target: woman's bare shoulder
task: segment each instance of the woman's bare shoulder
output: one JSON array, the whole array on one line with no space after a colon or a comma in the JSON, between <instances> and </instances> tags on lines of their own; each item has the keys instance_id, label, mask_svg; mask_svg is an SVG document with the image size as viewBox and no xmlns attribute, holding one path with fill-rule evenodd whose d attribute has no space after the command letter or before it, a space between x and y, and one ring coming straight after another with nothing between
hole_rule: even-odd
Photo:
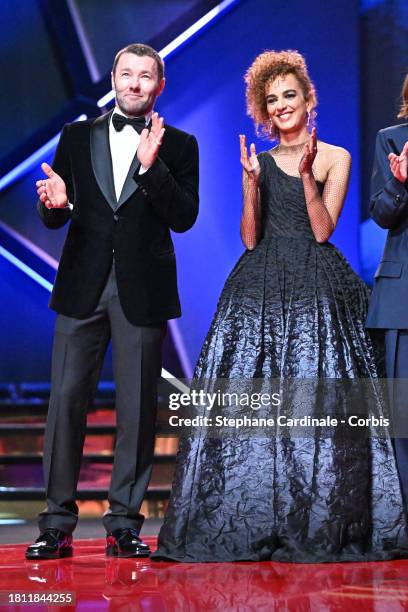
<instances>
[{"instance_id":1,"label":"woman's bare shoulder","mask_svg":"<svg viewBox=\"0 0 408 612\"><path fill-rule=\"evenodd\" d=\"M344 158L352 158L348 150L342 147L338 146L322 141L318 140L317 143L318 150L332 156L336 156Z\"/></svg>"},{"instance_id":2,"label":"woman's bare shoulder","mask_svg":"<svg viewBox=\"0 0 408 612\"><path fill-rule=\"evenodd\" d=\"M340 165L348 168L349 169L351 165L351 156L349 152L345 148L321 141L318 141L317 144L318 150L321 154L322 162L324 158L326 163L323 162L328 170L336 168Z\"/></svg>"}]
</instances>

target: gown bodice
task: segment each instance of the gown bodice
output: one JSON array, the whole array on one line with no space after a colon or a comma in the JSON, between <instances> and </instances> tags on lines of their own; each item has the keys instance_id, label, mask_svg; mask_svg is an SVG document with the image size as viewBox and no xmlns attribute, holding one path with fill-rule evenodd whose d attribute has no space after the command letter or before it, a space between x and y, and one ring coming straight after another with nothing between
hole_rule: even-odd
<instances>
[{"instance_id":1,"label":"gown bodice","mask_svg":"<svg viewBox=\"0 0 408 612\"><path fill-rule=\"evenodd\" d=\"M299 177L290 175L283 171L277 164L274 157L268 151L260 154L259 159L261 166L261 181L260 185L261 203L261 224L262 230L261 239L269 239L273 237L302 238L315 241L311 227L307 209L302 181ZM323 192L324 184L317 181L319 192Z\"/></svg>"}]
</instances>

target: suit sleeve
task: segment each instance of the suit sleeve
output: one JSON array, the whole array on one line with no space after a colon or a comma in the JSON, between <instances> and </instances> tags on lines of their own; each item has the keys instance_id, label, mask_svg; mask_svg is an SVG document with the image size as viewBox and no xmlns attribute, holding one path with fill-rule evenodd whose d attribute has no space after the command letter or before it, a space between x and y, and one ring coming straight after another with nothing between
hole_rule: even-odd
<instances>
[{"instance_id":1,"label":"suit sleeve","mask_svg":"<svg viewBox=\"0 0 408 612\"><path fill-rule=\"evenodd\" d=\"M70 125L66 124L63 129L60 138L55 154L54 159L51 165L54 171L61 176L65 183L69 202L74 202L74 194L68 143L69 139L69 131ZM56 209L48 209L38 198L37 205L37 210L42 221L47 228L52 229L57 229L61 227L71 219L72 211L70 208Z\"/></svg>"},{"instance_id":2,"label":"suit sleeve","mask_svg":"<svg viewBox=\"0 0 408 612\"><path fill-rule=\"evenodd\" d=\"M408 196L407 183L403 184L392 175L389 165L388 154L392 152L389 146L385 141L385 137L384 133L380 131L377 135L374 166L371 180L370 199L370 213L372 217L379 226L386 229L394 229L399 223L408 213Z\"/></svg>"},{"instance_id":3,"label":"suit sleeve","mask_svg":"<svg viewBox=\"0 0 408 612\"><path fill-rule=\"evenodd\" d=\"M199 198L198 193L198 145L195 137L190 135L186 140L178 160L174 165L172 172L163 160L158 157L152 166L143 174L136 175L135 179L145 195L150 201L157 215L175 232L184 232L191 228L197 218Z\"/></svg>"}]
</instances>

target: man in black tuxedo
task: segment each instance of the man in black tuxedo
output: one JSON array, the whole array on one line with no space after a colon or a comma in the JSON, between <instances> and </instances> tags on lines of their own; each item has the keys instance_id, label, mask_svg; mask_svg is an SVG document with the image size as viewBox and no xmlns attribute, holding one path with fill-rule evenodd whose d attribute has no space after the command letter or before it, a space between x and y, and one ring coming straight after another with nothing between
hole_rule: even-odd
<instances>
[{"instance_id":1,"label":"man in black tuxedo","mask_svg":"<svg viewBox=\"0 0 408 612\"><path fill-rule=\"evenodd\" d=\"M381 129L377 135L374 167L372 176L370 209L371 215L378 225L389 230L382 259L375 274L375 281L367 318L367 328L385 329L386 367L394 425L394 444L397 462L402 488L406 503L408 504L408 404L407 400L408 386L408 188L407 171L408 149L408 123ZM403 86L402 95L403 103L398 117L408 119L408 73Z\"/></svg>"},{"instance_id":2,"label":"man in black tuxedo","mask_svg":"<svg viewBox=\"0 0 408 612\"><path fill-rule=\"evenodd\" d=\"M163 60L150 46L134 44L117 52L112 71L112 85L116 95L116 109L96 119L64 125L52 166L41 164L47 178L37 181L38 209L41 219L48 228L56 229L70 222L50 303L57 314L52 361L52 383L44 446L44 471L47 507L39 516L40 538L25 551L28 559L57 558L72 555L72 534L77 522L76 492L85 433L87 407L94 394L108 343L112 340L114 374L116 387L117 436L109 498L109 509L102 518L107 534L106 555L125 557L149 556L149 548L138 536L144 518L139 511L149 480L153 462L157 383L161 370L161 350L167 319L180 316L175 257L170 231L184 232L194 224L198 211L198 146L194 137L164 123L152 107L165 85Z\"/></svg>"}]
</instances>

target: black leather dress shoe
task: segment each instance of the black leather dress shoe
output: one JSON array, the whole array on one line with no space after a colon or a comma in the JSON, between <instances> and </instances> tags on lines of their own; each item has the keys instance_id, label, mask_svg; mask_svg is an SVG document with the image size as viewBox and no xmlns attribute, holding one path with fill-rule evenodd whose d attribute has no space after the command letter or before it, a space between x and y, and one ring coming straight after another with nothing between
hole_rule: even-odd
<instances>
[{"instance_id":1,"label":"black leather dress shoe","mask_svg":"<svg viewBox=\"0 0 408 612\"><path fill-rule=\"evenodd\" d=\"M42 532L37 540L26 549L26 559L57 559L72 556L73 549L72 546L72 537L60 530L52 528L48 528Z\"/></svg>"},{"instance_id":2,"label":"black leather dress shoe","mask_svg":"<svg viewBox=\"0 0 408 612\"><path fill-rule=\"evenodd\" d=\"M107 534L107 538L106 555L123 558L144 557L148 557L151 553L149 546L140 539L136 530L129 528L119 528L110 533Z\"/></svg>"}]
</instances>

